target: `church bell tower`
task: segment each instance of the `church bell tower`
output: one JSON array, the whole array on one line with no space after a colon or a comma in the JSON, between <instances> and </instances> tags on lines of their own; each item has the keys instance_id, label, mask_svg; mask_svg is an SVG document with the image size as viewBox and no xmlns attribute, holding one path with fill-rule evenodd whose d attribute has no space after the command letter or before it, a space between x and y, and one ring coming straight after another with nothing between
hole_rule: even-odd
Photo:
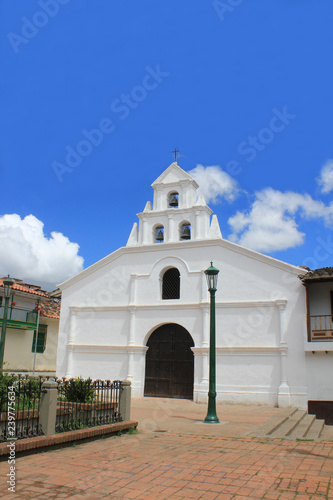
<instances>
[{"instance_id":1,"label":"church bell tower","mask_svg":"<svg viewBox=\"0 0 333 500\"><path fill-rule=\"evenodd\" d=\"M143 212L137 214L139 221L139 226L135 222L126 246L135 246L183 242L210 239L221 239L222 237L216 214L210 222L212 211L206 204L203 195L197 196L198 185L194 179L177 164L176 160L153 182L152 186L154 190L153 205L148 201Z\"/></svg>"}]
</instances>

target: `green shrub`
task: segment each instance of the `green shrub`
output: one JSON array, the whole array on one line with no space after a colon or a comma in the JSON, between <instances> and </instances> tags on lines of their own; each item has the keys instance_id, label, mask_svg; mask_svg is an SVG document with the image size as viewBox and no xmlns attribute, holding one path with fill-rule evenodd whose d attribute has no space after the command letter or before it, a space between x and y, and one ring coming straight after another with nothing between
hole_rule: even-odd
<instances>
[{"instance_id":1,"label":"green shrub","mask_svg":"<svg viewBox=\"0 0 333 500\"><path fill-rule=\"evenodd\" d=\"M136 426L133 425L132 427L127 430L127 434L138 434L139 432Z\"/></svg>"},{"instance_id":2,"label":"green shrub","mask_svg":"<svg viewBox=\"0 0 333 500\"><path fill-rule=\"evenodd\" d=\"M0 411L5 411L7 410L8 400L8 388L10 387L16 382L17 378L15 375L0 372Z\"/></svg>"},{"instance_id":3,"label":"green shrub","mask_svg":"<svg viewBox=\"0 0 333 500\"><path fill-rule=\"evenodd\" d=\"M76 379L65 380L62 385L62 389L61 392L64 396L66 401L70 402L83 403L89 403L93 402L95 397L95 393L94 382L89 378L85 380L78 376Z\"/></svg>"},{"instance_id":4,"label":"green shrub","mask_svg":"<svg viewBox=\"0 0 333 500\"><path fill-rule=\"evenodd\" d=\"M18 403L20 407L19 409L32 409L38 407L38 401L41 395L41 383L39 378L30 377L25 379L21 379L20 384L20 402Z\"/></svg>"}]
</instances>

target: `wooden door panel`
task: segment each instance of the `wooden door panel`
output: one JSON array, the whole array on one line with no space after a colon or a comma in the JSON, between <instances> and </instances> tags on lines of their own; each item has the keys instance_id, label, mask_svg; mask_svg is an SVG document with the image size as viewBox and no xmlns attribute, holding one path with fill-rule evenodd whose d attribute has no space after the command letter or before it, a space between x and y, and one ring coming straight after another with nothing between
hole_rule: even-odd
<instances>
[{"instance_id":1,"label":"wooden door panel","mask_svg":"<svg viewBox=\"0 0 333 500\"><path fill-rule=\"evenodd\" d=\"M146 356L146 365L145 396L168 397L174 397L192 399L193 395L194 361L194 357L191 348L194 344L191 336L181 325L169 324L158 328L150 337L147 343L148 349Z\"/></svg>"}]
</instances>

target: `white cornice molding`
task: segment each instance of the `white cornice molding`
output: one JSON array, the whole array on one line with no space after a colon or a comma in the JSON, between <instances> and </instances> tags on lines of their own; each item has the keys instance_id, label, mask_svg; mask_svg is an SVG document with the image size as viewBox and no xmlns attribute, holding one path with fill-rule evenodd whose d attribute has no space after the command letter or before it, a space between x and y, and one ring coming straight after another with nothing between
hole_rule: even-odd
<instances>
[{"instance_id":1,"label":"white cornice molding","mask_svg":"<svg viewBox=\"0 0 333 500\"><path fill-rule=\"evenodd\" d=\"M178 214L187 214L190 212L205 212L211 215L214 211L207 206L196 205L189 207L177 208L173 208L161 210L155 210L140 212L136 214L138 218L143 220L146 219L166 215L170 216L171 215L175 216Z\"/></svg>"},{"instance_id":2,"label":"white cornice molding","mask_svg":"<svg viewBox=\"0 0 333 500\"><path fill-rule=\"evenodd\" d=\"M72 343L67 345L73 352L88 353L99 353L106 354L104 353L127 354L131 353L136 354L145 354L148 349L148 346L123 345L95 344L84 344ZM280 354L281 350L280 346L230 346L232 347L223 346L221 347L216 347L216 354L219 355L244 356L276 356ZM191 349L195 355L209 355L209 347L192 347Z\"/></svg>"},{"instance_id":3,"label":"white cornice molding","mask_svg":"<svg viewBox=\"0 0 333 500\"><path fill-rule=\"evenodd\" d=\"M176 310L205 308L209 307L210 303L206 301L205 302L191 303L185 303L179 302L179 299L169 300L166 302L161 300L153 304L137 304L115 305L116 306L108 305L75 305L69 306L70 313L81 312L108 311L126 311L155 310ZM244 301L222 302L216 302L216 308L248 308L271 307L276 307L278 302L288 303L285 301L279 301L274 300L270 301Z\"/></svg>"},{"instance_id":4,"label":"white cornice molding","mask_svg":"<svg viewBox=\"0 0 333 500\"><path fill-rule=\"evenodd\" d=\"M162 310L185 309L197 309L199 305L195 303L187 304L175 304L177 303L170 304L170 300L168 300L168 304L160 303L152 304L148 305L142 304L128 305L106 306L92 306L69 306L69 310L72 312L83 312L106 311L128 311L130 312L134 307L136 311L143 310Z\"/></svg>"},{"instance_id":5,"label":"white cornice molding","mask_svg":"<svg viewBox=\"0 0 333 500\"><path fill-rule=\"evenodd\" d=\"M74 343L76 344L67 344L68 347L70 347L72 351L76 352L85 353L106 353L111 354L109 353L122 354L145 354L148 349L149 348L145 346L125 345L122 346L116 345L80 344Z\"/></svg>"},{"instance_id":6,"label":"white cornice molding","mask_svg":"<svg viewBox=\"0 0 333 500\"><path fill-rule=\"evenodd\" d=\"M217 308L250 308L255 307L253 308L266 307L276 307L277 305L277 301L275 300L268 300L264 301L257 300L253 301L237 301L221 302L217 302L216 305ZM286 300L282 301L286 304L287 302Z\"/></svg>"},{"instance_id":7,"label":"white cornice molding","mask_svg":"<svg viewBox=\"0 0 333 500\"><path fill-rule=\"evenodd\" d=\"M216 347L216 355L235 356L275 356L280 355L281 350L280 346L225 346L220 347ZM192 347L191 349L195 355L209 354L209 347Z\"/></svg>"}]
</instances>

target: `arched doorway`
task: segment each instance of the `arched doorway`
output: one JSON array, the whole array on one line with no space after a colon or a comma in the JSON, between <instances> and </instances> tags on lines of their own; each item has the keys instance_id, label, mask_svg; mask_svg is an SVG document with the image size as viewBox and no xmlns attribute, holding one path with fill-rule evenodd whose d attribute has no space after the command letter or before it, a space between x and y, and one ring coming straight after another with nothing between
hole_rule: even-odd
<instances>
[{"instance_id":1,"label":"arched doorway","mask_svg":"<svg viewBox=\"0 0 333 500\"><path fill-rule=\"evenodd\" d=\"M193 339L186 329L179 325L175 324L166 324L156 329L151 335L147 343L148 349L146 355L146 370L144 395L154 397L163 397L193 399L194 367L194 356L191 349L194 345Z\"/></svg>"}]
</instances>

